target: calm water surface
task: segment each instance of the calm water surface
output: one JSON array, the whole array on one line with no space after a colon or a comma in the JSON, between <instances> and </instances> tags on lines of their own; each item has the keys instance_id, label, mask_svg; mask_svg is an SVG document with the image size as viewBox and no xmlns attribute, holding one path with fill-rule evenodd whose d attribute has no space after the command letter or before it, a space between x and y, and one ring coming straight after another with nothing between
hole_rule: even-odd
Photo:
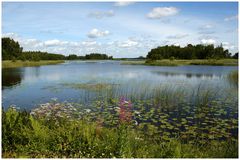
<instances>
[{"instance_id":1,"label":"calm water surface","mask_svg":"<svg viewBox=\"0 0 240 160\"><path fill-rule=\"evenodd\" d=\"M235 66L184 66L172 67L154 66L132 65L121 65L119 61L100 61L94 62L74 61L68 62L62 64L36 67L30 67L7 69L2 69L2 99L3 107L6 108L11 105L15 105L21 108L30 109L36 106L37 104L49 102L52 98L56 98L60 101L76 102L83 100L83 94L86 100L86 94L88 97L93 97L93 91L84 89L66 87L62 84L97 84L101 83L108 84L116 84L120 87L122 92L129 92L139 90L142 88L152 88L159 86L169 86L174 87L178 86L186 88L196 88L200 85L210 87L230 89L232 86L226 77L229 72L239 69Z\"/></svg>"}]
</instances>

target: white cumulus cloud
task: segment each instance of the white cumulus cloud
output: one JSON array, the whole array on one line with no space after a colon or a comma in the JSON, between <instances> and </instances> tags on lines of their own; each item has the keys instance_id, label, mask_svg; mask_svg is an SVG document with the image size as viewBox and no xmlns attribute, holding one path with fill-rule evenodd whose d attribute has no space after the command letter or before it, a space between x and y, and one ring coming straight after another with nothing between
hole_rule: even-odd
<instances>
[{"instance_id":1,"label":"white cumulus cloud","mask_svg":"<svg viewBox=\"0 0 240 160\"><path fill-rule=\"evenodd\" d=\"M202 26L201 25L200 29L211 29L215 26L211 24L206 24Z\"/></svg>"},{"instance_id":2,"label":"white cumulus cloud","mask_svg":"<svg viewBox=\"0 0 240 160\"><path fill-rule=\"evenodd\" d=\"M2 37L8 37L12 38L19 37L16 33L4 33L3 32Z\"/></svg>"},{"instance_id":3,"label":"white cumulus cloud","mask_svg":"<svg viewBox=\"0 0 240 160\"><path fill-rule=\"evenodd\" d=\"M118 47L122 48L126 48L133 47L138 45L138 43L139 42L135 41L128 39L128 40L121 42L118 44Z\"/></svg>"},{"instance_id":4,"label":"white cumulus cloud","mask_svg":"<svg viewBox=\"0 0 240 160\"><path fill-rule=\"evenodd\" d=\"M119 7L123 6L127 6L136 2L132 2L122 1L121 2L117 2L113 5L115 6L119 6Z\"/></svg>"},{"instance_id":5,"label":"white cumulus cloud","mask_svg":"<svg viewBox=\"0 0 240 160\"><path fill-rule=\"evenodd\" d=\"M180 44L178 43L174 43L173 46L180 46Z\"/></svg>"},{"instance_id":6,"label":"white cumulus cloud","mask_svg":"<svg viewBox=\"0 0 240 160\"><path fill-rule=\"evenodd\" d=\"M94 18L100 19L106 17L111 17L115 15L114 11L112 10L108 10L110 11L97 11L89 13L88 16Z\"/></svg>"},{"instance_id":7,"label":"white cumulus cloud","mask_svg":"<svg viewBox=\"0 0 240 160\"><path fill-rule=\"evenodd\" d=\"M232 50L236 47L233 45L232 45L228 42L223 42L222 45L224 49Z\"/></svg>"},{"instance_id":8,"label":"white cumulus cloud","mask_svg":"<svg viewBox=\"0 0 240 160\"><path fill-rule=\"evenodd\" d=\"M82 45L87 46L92 46L97 44L97 42L95 41L84 41L83 40Z\"/></svg>"},{"instance_id":9,"label":"white cumulus cloud","mask_svg":"<svg viewBox=\"0 0 240 160\"><path fill-rule=\"evenodd\" d=\"M96 29L92 29L88 34L89 39L90 38L94 38L106 36L110 34L110 32L108 30L102 31L99 30L95 28Z\"/></svg>"},{"instance_id":10,"label":"white cumulus cloud","mask_svg":"<svg viewBox=\"0 0 240 160\"><path fill-rule=\"evenodd\" d=\"M206 30L208 31L205 30L197 32L202 35L206 35L213 34L216 32L214 31L210 31Z\"/></svg>"},{"instance_id":11,"label":"white cumulus cloud","mask_svg":"<svg viewBox=\"0 0 240 160\"><path fill-rule=\"evenodd\" d=\"M238 15L233 15L235 16L230 16L225 18L224 21L226 21L237 20L238 19Z\"/></svg>"},{"instance_id":12,"label":"white cumulus cloud","mask_svg":"<svg viewBox=\"0 0 240 160\"><path fill-rule=\"evenodd\" d=\"M69 43L66 41L62 41L55 39L51 40L48 40L44 42L44 45L51 47L52 46L65 45Z\"/></svg>"},{"instance_id":13,"label":"white cumulus cloud","mask_svg":"<svg viewBox=\"0 0 240 160\"><path fill-rule=\"evenodd\" d=\"M203 44L208 44L206 45L211 44L216 44L216 41L213 39L202 39L201 42Z\"/></svg>"},{"instance_id":14,"label":"white cumulus cloud","mask_svg":"<svg viewBox=\"0 0 240 160\"><path fill-rule=\"evenodd\" d=\"M178 34L174 35L171 35L166 38L170 39L180 39L184 38L188 36L188 34Z\"/></svg>"},{"instance_id":15,"label":"white cumulus cloud","mask_svg":"<svg viewBox=\"0 0 240 160\"><path fill-rule=\"evenodd\" d=\"M158 19L163 17L172 16L178 14L179 11L180 10L174 7L155 7L157 8L153 8L151 12L147 14L147 17L153 19Z\"/></svg>"}]
</instances>

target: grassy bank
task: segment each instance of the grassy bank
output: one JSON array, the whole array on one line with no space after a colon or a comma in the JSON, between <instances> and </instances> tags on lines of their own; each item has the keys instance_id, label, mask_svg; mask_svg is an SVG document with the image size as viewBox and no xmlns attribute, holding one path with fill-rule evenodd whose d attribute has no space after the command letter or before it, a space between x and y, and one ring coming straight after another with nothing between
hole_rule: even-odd
<instances>
[{"instance_id":1,"label":"grassy bank","mask_svg":"<svg viewBox=\"0 0 240 160\"><path fill-rule=\"evenodd\" d=\"M33 61L22 61L18 60L14 62L12 61L2 61L2 68L8 68L23 67L39 66L44 65L53 65L55 64L64 63L64 60L49 60Z\"/></svg>"},{"instance_id":2,"label":"grassy bank","mask_svg":"<svg viewBox=\"0 0 240 160\"><path fill-rule=\"evenodd\" d=\"M221 59L217 60L213 59L203 60L198 59L188 60L176 60L162 59L164 60L148 61L150 60L144 61L124 61L120 64L131 65L144 65L161 66L171 66L188 65L211 65L228 66L237 66L238 64L238 60L234 59Z\"/></svg>"}]
</instances>

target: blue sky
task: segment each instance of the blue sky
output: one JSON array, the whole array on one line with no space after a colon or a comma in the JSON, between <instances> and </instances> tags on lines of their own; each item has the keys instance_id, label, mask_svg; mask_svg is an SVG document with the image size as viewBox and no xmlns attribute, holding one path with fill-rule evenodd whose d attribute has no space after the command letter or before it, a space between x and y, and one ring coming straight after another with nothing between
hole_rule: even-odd
<instances>
[{"instance_id":1,"label":"blue sky","mask_svg":"<svg viewBox=\"0 0 240 160\"><path fill-rule=\"evenodd\" d=\"M213 44L216 46L222 44L224 48L228 49L233 53L238 51L238 2L186 2L137 2L133 3L121 2L98 2L93 3L73 2L69 3L57 2L3 2L2 7L2 37L10 37L18 41L25 50L34 50L47 51L52 53L71 54L83 55L94 52L106 53L115 57L132 57L145 56L151 48L163 45L177 45L184 46L188 44Z\"/></svg>"}]
</instances>

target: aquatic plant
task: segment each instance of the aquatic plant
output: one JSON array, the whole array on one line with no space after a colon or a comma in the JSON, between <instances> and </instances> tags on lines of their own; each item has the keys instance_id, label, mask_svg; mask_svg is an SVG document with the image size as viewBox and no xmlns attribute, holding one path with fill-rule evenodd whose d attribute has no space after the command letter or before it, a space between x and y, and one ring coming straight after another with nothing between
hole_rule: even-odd
<instances>
[{"instance_id":1,"label":"aquatic plant","mask_svg":"<svg viewBox=\"0 0 240 160\"><path fill-rule=\"evenodd\" d=\"M234 71L233 71L229 73L227 77L230 83L236 85L234 86L238 86L238 70Z\"/></svg>"},{"instance_id":2,"label":"aquatic plant","mask_svg":"<svg viewBox=\"0 0 240 160\"><path fill-rule=\"evenodd\" d=\"M62 83L64 84L60 84L66 87L67 87L75 89L83 89L87 90L96 91L107 90L112 89L113 85L114 86L118 84L114 84L100 83Z\"/></svg>"},{"instance_id":3,"label":"aquatic plant","mask_svg":"<svg viewBox=\"0 0 240 160\"><path fill-rule=\"evenodd\" d=\"M130 123L132 119L131 108L132 110L132 105L130 101L128 101L122 96L120 99L119 108L120 106L119 117L120 123Z\"/></svg>"},{"instance_id":4,"label":"aquatic plant","mask_svg":"<svg viewBox=\"0 0 240 160\"><path fill-rule=\"evenodd\" d=\"M75 118L81 118L81 112L76 109L71 103L57 103L56 101L52 101L51 103L40 104L39 107L36 108L31 111L30 114L31 115L36 118L47 120L54 119L52 120L57 120L63 118L68 118L66 119Z\"/></svg>"}]
</instances>

